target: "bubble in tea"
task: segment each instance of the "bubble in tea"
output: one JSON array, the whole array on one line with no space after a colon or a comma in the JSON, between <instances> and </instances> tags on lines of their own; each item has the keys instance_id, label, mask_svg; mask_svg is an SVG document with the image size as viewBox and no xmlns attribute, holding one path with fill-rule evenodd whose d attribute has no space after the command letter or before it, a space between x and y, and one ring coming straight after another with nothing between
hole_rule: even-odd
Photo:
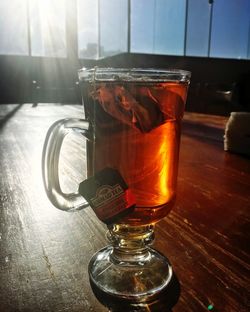
<instances>
[{"instance_id":1,"label":"bubble in tea","mask_svg":"<svg viewBox=\"0 0 250 312\"><path fill-rule=\"evenodd\" d=\"M83 86L83 94L86 117L91 121L96 120L93 124L95 137L88 142L88 177L108 167L118 170L134 195L136 200L136 209L119 222L131 225L141 225L156 222L168 214L172 207L175 199L179 149L181 119L183 115L186 98L187 84L180 82L155 82L103 81L90 85L87 81Z\"/></svg>"}]
</instances>

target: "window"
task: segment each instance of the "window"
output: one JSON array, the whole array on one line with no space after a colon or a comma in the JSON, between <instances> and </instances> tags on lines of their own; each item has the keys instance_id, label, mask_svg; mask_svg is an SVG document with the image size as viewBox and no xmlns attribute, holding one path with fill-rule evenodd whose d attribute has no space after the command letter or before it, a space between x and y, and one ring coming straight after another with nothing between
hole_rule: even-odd
<instances>
[{"instance_id":1,"label":"window","mask_svg":"<svg viewBox=\"0 0 250 312\"><path fill-rule=\"evenodd\" d=\"M131 0L131 52L151 53L162 54L183 55L184 51L185 18L186 6L186 0L151 0L147 1L141 0Z\"/></svg>"},{"instance_id":2,"label":"window","mask_svg":"<svg viewBox=\"0 0 250 312\"><path fill-rule=\"evenodd\" d=\"M78 54L80 58L93 58L95 59L112 55L127 51L128 45L127 39L128 33L128 0L94 0L90 1L82 0L78 0L78 47L79 51Z\"/></svg>"},{"instance_id":3,"label":"window","mask_svg":"<svg viewBox=\"0 0 250 312\"><path fill-rule=\"evenodd\" d=\"M146 1L142 0L132 0L131 3L131 52L150 53L154 53L154 28L155 22L154 20L155 16L154 12L155 6L155 0L150 0Z\"/></svg>"},{"instance_id":4,"label":"window","mask_svg":"<svg viewBox=\"0 0 250 312\"><path fill-rule=\"evenodd\" d=\"M207 0L189 0L187 8L186 45L186 55L191 56L208 56L209 50L210 23L211 13L211 6Z\"/></svg>"},{"instance_id":5,"label":"window","mask_svg":"<svg viewBox=\"0 0 250 312\"><path fill-rule=\"evenodd\" d=\"M184 45L185 25L186 0L174 0L176 1L168 0L157 0L155 6L155 20L154 49L154 53L161 54L180 55L184 55Z\"/></svg>"},{"instance_id":6,"label":"window","mask_svg":"<svg viewBox=\"0 0 250 312\"><path fill-rule=\"evenodd\" d=\"M33 0L29 2L29 10L30 28L31 50L31 55L34 56L57 57L67 57L66 44L66 33L65 26L66 16L65 7L65 0Z\"/></svg>"},{"instance_id":7,"label":"window","mask_svg":"<svg viewBox=\"0 0 250 312\"><path fill-rule=\"evenodd\" d=\"M211 42L211 47L210 56L216 57L235 58L249 58L249 51L248 47L250 39L250 0L215 0L214 4L213 13L212 25Z\"/></svg>"},{"instance_id":8,"label":"window","mask_svg":"<svg viewBox=\"0 0 250 312\"><path fill-rule=\"evenodd\" d=\"M104 57L109 56L123 52L126 52L128 48L128 1L126 0L100 0L100 57Z\"/></svg>"},{"instance_id":9,"label":"window","mask_svg":"<svg viewBox=\"0 0 250 312\"><path fill-rule=\"evenodd\" d=\"M30 54L29 53L28 41L27 6L27 0L20 1L22 0L1 0L0 3L0 54L26 55Z\"/></svg>"},{"instance_id":10,"label":"window","mask_svg":"<svg viewBox=\"0 0 250 312\"><path fill-rule=\"evenodd\" d=\"M99 46L98 27L98 18L99 14L98 7L98 0L87 1L83 0L78 0L77 14L78 28L78 54L79 58L88 58L97 59L99 56Z\"/></svg>"},{"instance_id":11,"label":"window","mask_svg":"<svg viewBox=\"0 0 250 312\"><path fill-rule=\"evenodd\" d=\"M212 1L204 0L150 0L146 1L142 0L131 0L131 52L177 55L200 56L226 57L237 58L250 58L250 0L216 0Z\"/></svg>"},{"instance_id":12,"label":"window","mask_svg":"<svg viewBox=\"0 0 250 312\"><path fill-rule=\"evenodd\" d=\"M250 59L250 0L98 0L0 0L0 54L29 55L29 56L75 58L77 50L79 59L97 59L124 52L195 56L229 58L237 58Z\"/></svg>"},{"instance_id":13,"label":"window","mask_svg":"<svg viewBox=\"0 0 250 312\"><path fill-rule=\"evenodd\" d=\"M65 0L0 0L0 53L2 54L43 56L52 57L66 57L65 15Z\"/></svg>"}]
</instances>

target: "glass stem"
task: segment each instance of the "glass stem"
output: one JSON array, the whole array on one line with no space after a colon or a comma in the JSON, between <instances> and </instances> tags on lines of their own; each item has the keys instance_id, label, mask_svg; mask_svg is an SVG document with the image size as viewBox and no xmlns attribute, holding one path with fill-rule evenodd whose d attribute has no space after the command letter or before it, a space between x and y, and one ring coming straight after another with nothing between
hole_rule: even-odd
<instances>
[{"instance_id":1,"label":"glass stem","mask_svg":"<svg viewBox=\"0 0 250 312\"><path fill-rule=\"evenodd\" d=\"M130 226L123 224L114 224L108 227L109 230L107 234L108 239L111 243L113 247L113 251L110 257L110 259L114 264L127 266L138 265L142 265L147 262L151 260L151 255L149 247L154 241L154 225L134 226Z\"/></svg>"}]
</instances>

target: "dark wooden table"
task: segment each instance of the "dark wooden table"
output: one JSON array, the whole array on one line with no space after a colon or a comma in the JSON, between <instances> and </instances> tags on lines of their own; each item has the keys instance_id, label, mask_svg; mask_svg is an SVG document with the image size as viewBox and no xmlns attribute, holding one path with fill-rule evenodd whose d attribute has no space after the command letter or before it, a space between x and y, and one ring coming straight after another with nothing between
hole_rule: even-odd
<instances>
[{"instance_id":1,"label":"dark wooden table","mask_svg":"<svg viewBox=\"0 0 250 312\"><path fill-rule=\"evenodd\" d=\"M105 237L106 228L94 215L90 209L75 213L67 213L55 209L48 200L43 188L41 174L41 153L46 131L53 121L66 117L82 117L81 106L72 105L40 104L36 106L26 105L0 105L0 311L88 311L101 312L108 311L94 296L89 285L87 269L88 262L93 254L106 244ZM202 311L239 312L250 311L249 292L249 219L250 197L250 162L248 158L223 152L222 139L226 118L191 114L186 114L183 130L180 159L177 203L169 216L157 224L155 246L170 259L181 285L181 294L173 312L198 312ZM77 183L83 179L85 170L84 161L85 149L83 139L75 135L65 142L61 162L63 184L66 191L76 189ZM148 307L147 311L158 311L156 307ZM70 153L72 148L79 153ZM166 312L163 307L158 312Z\"/></svg>"}]
</instances>

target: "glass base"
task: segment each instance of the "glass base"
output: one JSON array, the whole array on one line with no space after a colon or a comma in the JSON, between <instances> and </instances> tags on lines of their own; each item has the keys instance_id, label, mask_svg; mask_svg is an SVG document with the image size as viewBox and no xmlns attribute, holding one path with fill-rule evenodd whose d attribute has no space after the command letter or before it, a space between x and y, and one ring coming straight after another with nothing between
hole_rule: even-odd
<instances>
[{"instance_id":1,"label":"glass base","mask_svg":"<svg viewBox=\"0 0 250 312\"><path fill-rule=\"evenodd\" d=\"M148 247L146 252L141 259L137 258L137 261L123 261L122 257L116 257L116 249L112 246L108 246L96 253L92 258L89 264L89 272L90 282L92 286L99 293L122 301L142 303L154 300L160 293L166 289L171 281L173 276L173 273L171 265L165 257L154 249Z\"/></svg>"}]
</instances>

